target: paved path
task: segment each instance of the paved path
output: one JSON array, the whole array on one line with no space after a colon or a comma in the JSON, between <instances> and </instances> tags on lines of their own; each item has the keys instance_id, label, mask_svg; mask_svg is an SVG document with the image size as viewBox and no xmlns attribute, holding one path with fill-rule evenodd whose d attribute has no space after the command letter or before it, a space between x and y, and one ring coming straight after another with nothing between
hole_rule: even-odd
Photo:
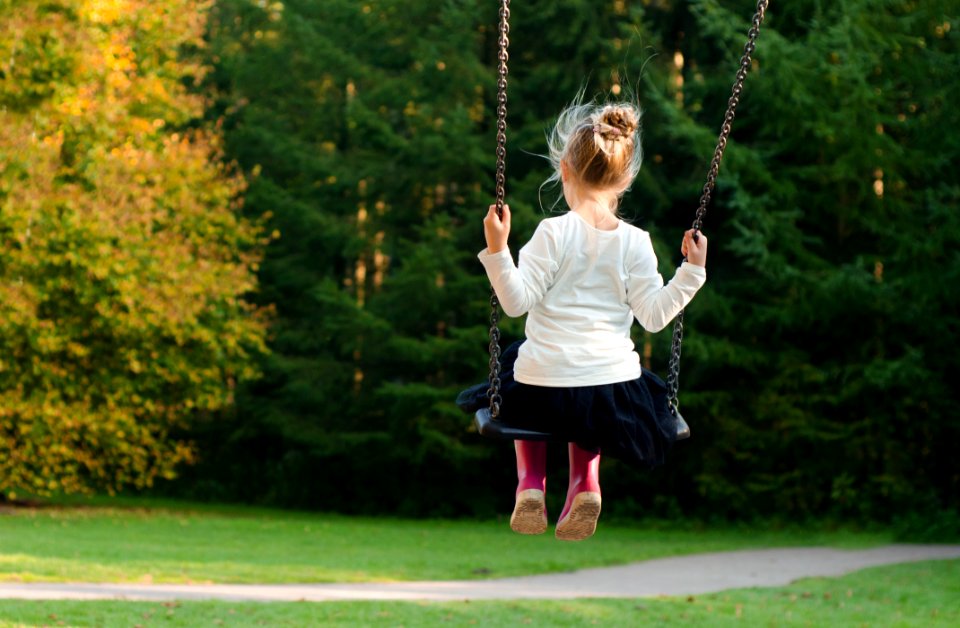
<instances>
[{"instance_id":1,"label":"paved path","mask_svg":"<svg viewBox=\"0 0 960 628\"><path fill-rule=\"evenodd\" d=\"M0 598L42 599L219 600L277 601L521 599L526 598L555 599L586 597L650 597L662 595L679 596L708 593L734 588L782 586L800 578L820 576L834 577L872 566L935 559L960 559L960 546L894 545L864 550L843 550L824 548L791 548L727 552L658 559L616 567L590 569L568 573L491 580L344 584L209 585L41 583L0 583Z\"/></svg>"}]
</instances>

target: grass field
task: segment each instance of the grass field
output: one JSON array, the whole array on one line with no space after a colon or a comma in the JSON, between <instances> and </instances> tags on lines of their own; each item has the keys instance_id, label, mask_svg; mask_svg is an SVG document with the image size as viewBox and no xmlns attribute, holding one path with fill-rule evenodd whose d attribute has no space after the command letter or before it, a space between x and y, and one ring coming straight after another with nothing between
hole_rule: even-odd
<instances>
[{"instance_id":1,"label":"grass field","mask_svg":"<svg viewBox=\"0 0 960 628\"><path fill-rule=\"evenodd\" d=\"M709 626L928 627L960 625L960 560L928 562L873 568L835 579L807 579L782 588L737 590L688 598L652 599L436 603L364 602L289 603L172 602L40 602L0 600L0 627L21 626L166 626L408 626L571 626L598 625Z\"/></svg>"},{"instance_id":2,"label":"grass field","mask_svg":"<svg viewBox=\"0 0 960 628\"><path fill-rule=\"evenodd\" d=\"M31 509L14 509L0 515L0 581L178 582L267 583L384 581L489 578L552 572L624 563L665 556L747 548L814 545L842 547L867 547L891 542L890 534L844 530L756 529L662 526L647 523L608 525L602 521L596 536L582 543L559 543L550 534L529 538L511 533L506 521L424 521L342 517L330 515L154 502L97 500L94 505L80 503Z\"/></svg>"}]
</instances>

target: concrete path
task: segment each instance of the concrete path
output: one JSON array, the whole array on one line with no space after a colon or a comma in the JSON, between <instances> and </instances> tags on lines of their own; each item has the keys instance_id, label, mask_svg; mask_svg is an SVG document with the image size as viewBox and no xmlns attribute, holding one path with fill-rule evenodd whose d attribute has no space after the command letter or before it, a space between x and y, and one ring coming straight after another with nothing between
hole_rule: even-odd
<instances>
[{"instance_id":1,"label":"concrete path","mask_svg":"<svg viewBox=\"0 0 960 628\"><path fill-rule=\"evenodd\" d=\"M820 576L834 577L872 566L935 559L960 559L960 546L895 545L863 550L843 550L824 548L794 548L725 552L659 559L615 567L590 569L569 573L477 581L454 581L350 584L208 585L41 583L0 583L0 598L45 599L203 600L264 601L403 600L557 599L588 597L625 597L682 596L707 593L736 588L782 586L800 578Z\"/></svg>"}]
</instances>

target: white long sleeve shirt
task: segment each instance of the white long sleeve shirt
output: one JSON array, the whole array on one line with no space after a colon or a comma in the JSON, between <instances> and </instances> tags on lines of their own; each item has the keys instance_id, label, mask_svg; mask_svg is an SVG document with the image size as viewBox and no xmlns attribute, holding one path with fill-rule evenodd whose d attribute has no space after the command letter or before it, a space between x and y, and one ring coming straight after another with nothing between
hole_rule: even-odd
<instances>
[{"instance_id":1,"label":"white long sleeve shirt","mask_svg":"<svg viewBox=\"0 0 960 628\"><path fill-rule=\"evenodd\" d=\"M648 232L621 221L614 230L600 230L588 224L579 214L571 211L561 216L544 219L529 242L520 250L518 267L514 264L508 248L492 255L486 248L478 254L505 313L513 318L529 312L525 328L527 340L521 347L513 372L517 382L548 387L588 386L628 381L641 376L640 360L629 334L634 316L647 331L660 331L686 306L706 280L706 269L684 261L669 284L664 284Z\"/></svg>"}]
</instances>

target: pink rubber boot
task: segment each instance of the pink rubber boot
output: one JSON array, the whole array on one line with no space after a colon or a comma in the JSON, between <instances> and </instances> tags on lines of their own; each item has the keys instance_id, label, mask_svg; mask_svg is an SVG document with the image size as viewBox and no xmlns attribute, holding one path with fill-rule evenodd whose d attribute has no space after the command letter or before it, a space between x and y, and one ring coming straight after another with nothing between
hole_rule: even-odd
<instances>
[{"instance_id":1,"label":"pink rubber boot","mask_svg":"<svg viewBox=\"0 0 960 628\"><path fill-rule=\"evenodd\" d=\"M511 529L521 534L541 534L547 530L547 518L545 502L546 462L547 444L544 442L516 440L515 445L517 462L518 482L515 507L511 517Z\"/></svg>"},{"instance_id":2,"label":"pink rubber boot","mask_svg":"<svg viewBox=\"0 0 960 628\"><path fill-rule=\"evenodd\" d=\"M599 470L600 454L590 452L581 448L574 443L568 443L569 453L570 476L565 506L557 525L555 535L557 539L574 541L586 539L594 534L601 507L601 498L599 482Z\"/></svg>"}]
</instances>

